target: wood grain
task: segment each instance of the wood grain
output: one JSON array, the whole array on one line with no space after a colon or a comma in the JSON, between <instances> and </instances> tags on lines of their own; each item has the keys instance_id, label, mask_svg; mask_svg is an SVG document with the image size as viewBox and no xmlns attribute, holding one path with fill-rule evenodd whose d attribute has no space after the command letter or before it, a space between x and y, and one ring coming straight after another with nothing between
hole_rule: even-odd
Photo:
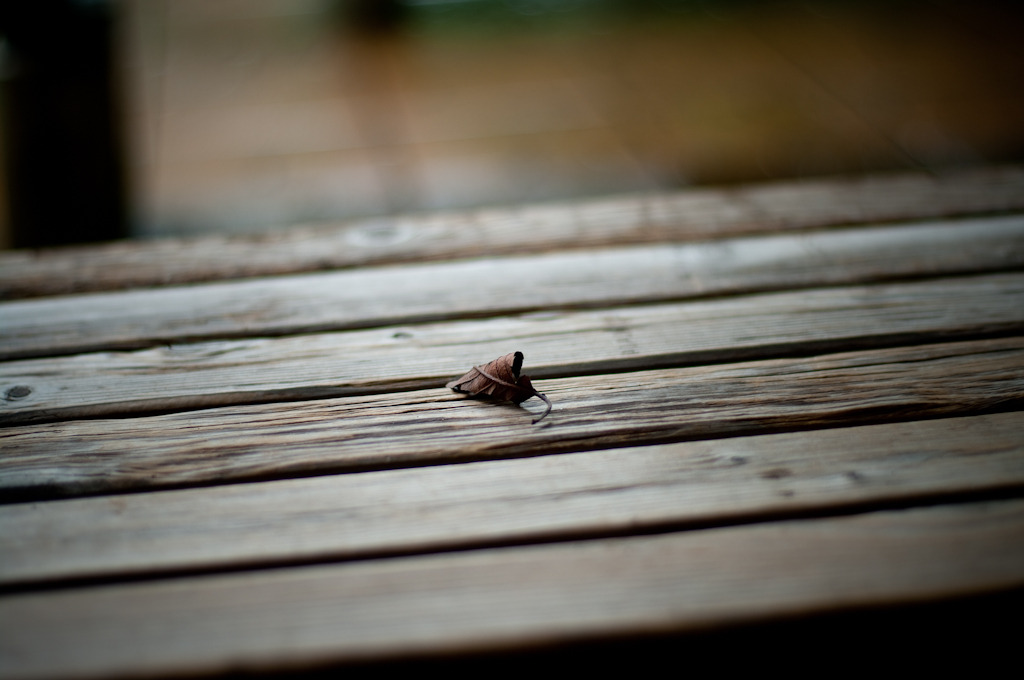
<instances>
[{"instance_id":1,"label":"wood grain","mask_svg":"<svg viewBox=\"0 0 1024 680\"><path fill-rule=\"evenodd\" d=\"M1021 586L1024 577L1024 501L1017 500L871 513L846 517L770 523L692 532L447 554L16 595L0 598L0 673L7 677L34 678L279 669L304 663L361 659L415 652L449 652L583 638L620 633L690 630L715 625L861 606L910 602Z\"/></svg>"},{"instance_id":2,"label":"wood grain","mask_svg":"<svg viewBox=\"0 0 1024 680\"><path fill-rule=\"evenodd\" d=\"M1024 487L1024 412L650 446L521 459L50 502L0 506L0 584L206 569L220 569L409 553L603 535L667 526L737 523L795 513L823 513L860 506L920 503L922 498Z\"/></svg>"},{"instance_id":3,"label":"wood grain","mask_svg":"<svg viewBox=\"0 0 1024 680\"><path fill-rule=\"evenodd\" d=\"M374 219L327 226L288 229L253 237L210 237L187 240L132 242L44 251L0 252L0 299L155 286L392 263L468 257L532 253L598 246L697 240L871 222L934 218L1024 209L1024 168L1008 166L938 176L911 174L768 184L725 189L694 189L668 194L626 196L551 205L521 206L456 213Z\"/></svg>"},{"instance_id":4,"label":"wood grain","mask_svg":"<svg viewBox=\"0 0 1024 680\"><path fill-rule=\"evenodd\" d=\"M284 670L313 663L547 644L610 635L681 631L858 607L917 602L1024 587L1024 167L942 177L895 176L871 180L786 184L367 221L249 238L112 245L0 257L0 457L0 676L33 678ZM473 364L516 350L555 409L539 426L529 423L544 407L534 399L519 407L469 400L442 387Z\"/></svg>"},{"instance_id":5,"label":"wood grain","mask_svg":"<svg viewBox=\"0 0 1024 680\"><path fill-rule=\"evenodd\" d=\"M1024 274L1006 274L919 282L778 293L679 303L564 312L287 337L205 342L129 352L113 352L0 363L0 393L20 389L20 398L0 400L0 425L286 400L299 400L440 386L472 365L517 349L526 352L526 374L543 378L668 366L678 366L899 343L905 344L974 334L1024 332Z\"/></svg>"},{"instance_id":6,"label":"wood grain","mask_svg":"<svg viewBox=\"0 0 1024 680\"><path fill-rule=\"evenodd\" d=\"M680 245L641 246L433 264L372 268L328 273L0 303L0 358L9 359L103 350L136 348L203 339L292 334L545 310L645 303L718 295L860 283L899 278L984 272L1024 266L1024 216L1006 217L738 239Z\"/></svg>"},{"instance_id":7,"label":"wood grain","mask_svg":"<svg viewBox=\"0 0 1024 680\"><path fill-rule=\"evenodd\" d=\"M230 407L128 419L74 421L7 428L0 432L0 485L6 497L39 497L318 474L370 467L392 467L548 453L858 423L883 418L887 420L958 414L1016 404L1024 397L1024 339L1016 337L688 368L655 370L541 381L537 386L556 406L541 426L530 425L530 401L524 407L504 406L465 399L443 388L303 402Z\"/></svg>"}]
</instances>

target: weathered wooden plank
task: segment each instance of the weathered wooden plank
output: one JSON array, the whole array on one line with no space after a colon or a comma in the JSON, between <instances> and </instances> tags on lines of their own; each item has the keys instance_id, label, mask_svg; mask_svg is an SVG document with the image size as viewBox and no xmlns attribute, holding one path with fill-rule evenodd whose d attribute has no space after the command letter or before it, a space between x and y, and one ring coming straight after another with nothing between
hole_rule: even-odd
<instances>
[{"instance_id":1,"label":"weathered wooden plank","mask_svg":"<svg viewBox=\"0 0 1024 680\"><path fill-rule=\"evenodd\" d=\"M176 284L231 278L275 275L344 267L486 255L519 254L569 248L695 240L858 223L930 218L1024 209L1024 168L1006 167L936 176L919 174L879 176L858 180L823 180L779 183L722 190L689 190L670 194L627 196L562 204L491 209L452 214L383 218L316 228L291 228L254 237L209 237L189 240L125 243L55 250L0 253L0 299Z\"/></svg>"},{"instance_id":2,"label":"weathered wooden plank","mask_svg":"<svg viewBox=\"0 0 1024 680\"><path fill-rule=\"evenodd\" d=\"M5 677L40 678L278 668L304 663L360 659L414 652L451 652L647 631L677 631L765 618L992 591L1024 584L1024 501L1016 500L752 525L693 532L478 551L325 566L14 595L0 599L0 671Z\"/></svg>"},{"instance_id":3,"label":"weathered wooden plank","mask_svg":"<svg viewBox=\"0 0 1024 680\"><path fill-rule=\"evenodd\" d=\"M0 485L6 497L86 493L315 474L368 467L386 467L517 456L822 426L962 413L1019 403L1024 396L1024 338L1017 337L740 363L548 380L538 384L556 406L542 426L533 426L524 408L469 401L443 388L296 403L239 406L128 419L78 421L11 427L0 431Z\"/></svg>"},{"instance_id":4,"label":"weathered wooden plank","mask_svg":"<svg viewBox=\"0 0 1024 680\"><path fill-rule=\"evenodd\" d=\"M0 506L0 584L116 576L135 573L225 568L432 551L500 543L525 543L557 537L566 539L670 526L729 523L794 513L819 513L854 506L908 503L921 498L1024 487L1024 411L1001 414L630 448L532 458L94 498Z\"/></svg>"},{"instance_id":5,"label":"weathered wooden plank","mask_svg":"<svg viewBox=\"0 0 1024 680\"><path fill-rule=\"evenodd\" d=\"M919 282L766 294L668 304L566 312L286 337L219 341L135 351L16 361L0 364L0 391L19 396L0 401L0 425L271 401L307 399L438 386L467 369L471 360L482 362L515 349L526 352L528 373L537 378L738 360L899 342L903 344L974 334L1024 331L1024 274L1005 274Z\"/></svg>"},{"instance_id":6,"label":"weathered wooden plank","mask_svg":"<svg viewBox=\"0 0 1024 680\"><path fill-rule=\"evenodd\" d=\"M0 359L113 349L136 348L189 340L298 333L572 307L589 307L670 300L713 295L868 282L894 278L982 272L1024 266L1024 215L952 222L865 228L676 245L659 245L432 264L398 266L179 287L9 302L0 305Z\"/></svg>"}]
</instances>

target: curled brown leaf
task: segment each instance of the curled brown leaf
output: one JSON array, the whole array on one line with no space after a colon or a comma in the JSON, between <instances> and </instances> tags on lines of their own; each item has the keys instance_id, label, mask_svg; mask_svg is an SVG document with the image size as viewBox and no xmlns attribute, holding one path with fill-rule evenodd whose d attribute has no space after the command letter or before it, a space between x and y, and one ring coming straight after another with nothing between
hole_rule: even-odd
<instances>
[{"instance_id":1,"label":"curled brown leaf","mask_svg":"<svg viewBox=\"0 0 1024 680\"><path fill-rule=\"evenodd\" d=\"M552 407L550 400L543 394L536 391L529 377L520 373L524 357L522 353L517 351L498 358L484 365L476 366L461 377L448 383L446 386L456 392L475 397L487 397L500 401L506 401L519 404L535 396L547 403L546 411L532 422L537 423L549 413Z\"/></svg>"}]
</instances>

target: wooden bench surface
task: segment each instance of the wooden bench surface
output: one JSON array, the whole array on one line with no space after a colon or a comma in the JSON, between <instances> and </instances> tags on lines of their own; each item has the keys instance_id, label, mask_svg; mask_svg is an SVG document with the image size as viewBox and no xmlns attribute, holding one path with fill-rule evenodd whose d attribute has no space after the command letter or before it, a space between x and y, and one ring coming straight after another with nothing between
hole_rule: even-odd
<instances>
[{"instance_id":1,"label":"wooden bench surface","mask_svg":"<svg viewBox=\"0 0 1024 680\"><path fill-rule=\"evenodd\" d=\"M351 663L564 645L642 635L690 635L713 628L1018 591L1024 584L1024 168L1003 166L937 177L910 175L780 184L381 220L247 238L130 243L0 256L0 678L96 677L291 670ZM538 425L539 400L515 406L466 399L443 386L472 367L516 350L555 409Z\"/></svg>"}]
</instances>

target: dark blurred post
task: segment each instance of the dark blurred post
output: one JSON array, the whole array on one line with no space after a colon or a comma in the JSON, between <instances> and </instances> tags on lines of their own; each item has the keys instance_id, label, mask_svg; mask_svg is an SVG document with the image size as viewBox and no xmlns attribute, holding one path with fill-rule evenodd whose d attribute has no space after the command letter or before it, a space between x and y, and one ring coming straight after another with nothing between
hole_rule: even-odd
<instances>
[{"instance_id":1,"label":"dark blurred post","mask_svg":"<svg viewBox=\"0 0 1024 680\"><path fill-rule=\"evenodd\" d=\"M38 247L114 239L128 235L119 103L116 85L113 2L98 0L28 0L0 2L0 33L5 41L5 70L3 86L5 169L13 247Z\"/></svg>"}]
</instances>

